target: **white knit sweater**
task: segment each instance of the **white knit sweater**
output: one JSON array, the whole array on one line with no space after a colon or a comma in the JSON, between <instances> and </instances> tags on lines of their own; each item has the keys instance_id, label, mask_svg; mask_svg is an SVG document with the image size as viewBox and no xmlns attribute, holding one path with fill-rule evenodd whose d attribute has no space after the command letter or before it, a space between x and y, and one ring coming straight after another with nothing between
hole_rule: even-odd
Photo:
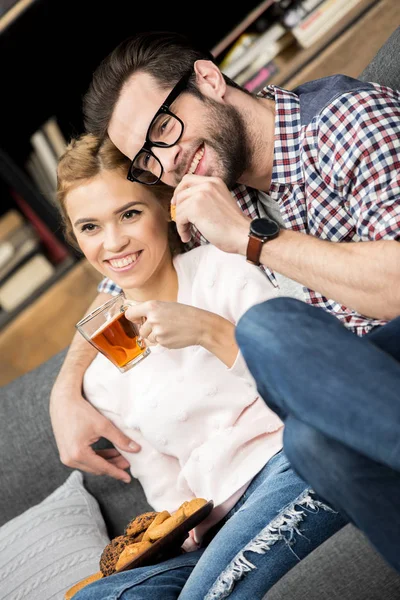
<instances>
[{"instance_id":1,"label":"white knit sweater","mask_svg":"<svg viewBox=\"0 0 400 600\"><path fill-rule=\"evenodd\" d=\"M156 510L175 510L183 501L196 497L212 499L216 507L224 505L226 513L237 494L282 446L282 423L258 396L255 384L240 353L232 367L228 368L215 356L198 345L176 350L156 346L151 348L151 354L129 371L122 374L100 353L88 369L84 379L84 389L87 399L125 433L143 447L139 453L123 453L131 465L131 474L141 482L148 501ZM179 286L178 301L216 313L235 323L248 308L276 295L275 290L260 270L246 262L244 257L224 253L209 244L178 256L174 260Z\"/></svg>"}]
</instances>

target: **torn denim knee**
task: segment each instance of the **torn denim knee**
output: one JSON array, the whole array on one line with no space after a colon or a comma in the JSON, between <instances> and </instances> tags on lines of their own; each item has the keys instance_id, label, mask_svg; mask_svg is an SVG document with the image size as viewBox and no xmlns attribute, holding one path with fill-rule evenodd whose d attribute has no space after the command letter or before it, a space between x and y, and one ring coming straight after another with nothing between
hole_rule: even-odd
<instances>
[{"instance_id":1,"label":"torn denim knee","mask_svg":"<svg viewBox=\"0 0 400 600\"><path fill-rule=\"evenodd\" d=\"M311 489L306 489L302 494L289 504L239 552L217 579L203 600L221 600L229 596L237 582L243 578L246 573L256 568L254 564L245 557L244 553L253 552L264 555L276 542L284 541L290 548L295 534L302 535L299 529L299 524L305 519L307 511L316 512L320 509L337 514L334 510L322 502L312 497L315 492Z\"/></svg>"}]
</instances>

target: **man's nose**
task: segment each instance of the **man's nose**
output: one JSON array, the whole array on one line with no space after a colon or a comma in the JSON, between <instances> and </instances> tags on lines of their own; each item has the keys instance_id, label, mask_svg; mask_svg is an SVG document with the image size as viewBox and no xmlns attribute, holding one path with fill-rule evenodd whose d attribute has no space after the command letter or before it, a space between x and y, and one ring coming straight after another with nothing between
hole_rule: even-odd
<instances>
[{"instance_id":1,"label":"man's nose","mask_svg":"<svg viewBox=\"0 0 400 600\"><path fill-rule=\"evenodd\" d=\"M167 173L175 171L178 163L178 156L180 151L179 147L176 143L175 145L170 147L165 148L153 148L153 151L162 164L164 172Z\"/></svg>"}]
</instances>

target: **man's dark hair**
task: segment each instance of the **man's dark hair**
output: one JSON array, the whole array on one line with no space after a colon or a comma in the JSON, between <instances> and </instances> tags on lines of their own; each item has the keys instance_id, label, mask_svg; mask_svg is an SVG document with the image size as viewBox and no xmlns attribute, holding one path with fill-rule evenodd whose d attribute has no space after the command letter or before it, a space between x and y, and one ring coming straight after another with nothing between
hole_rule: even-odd
<instances>
[{"instance_id":1,"label":"man's dark hair","mask_svg":"<svg viewBox=\"0 0 400 600\"><path fill-rule=\"evenodd\" d=\"M180 34L171 32L142 32L123 41L104 59L94 72L92 81L83 101L83 110L85 127L87 131L101 138L105 136L115 107L125 82L136 72L144 72L154 77L162 88L169 89L192 67L196 61L202 59L209 60L215 63L215 59L209 51L195 47L188 38ZM187 87L187 91L197 96L201 96L195 85L195 77L193 76ZM239 86L225 76L226 83L235 87Z\"/></svg>"}]
</instances>

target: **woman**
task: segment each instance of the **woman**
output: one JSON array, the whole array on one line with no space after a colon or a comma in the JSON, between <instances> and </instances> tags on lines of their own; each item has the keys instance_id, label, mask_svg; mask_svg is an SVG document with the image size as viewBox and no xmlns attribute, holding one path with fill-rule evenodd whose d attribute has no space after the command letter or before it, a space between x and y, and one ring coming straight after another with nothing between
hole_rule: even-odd
<instances>
[{"instance_id":1,"label":"woman","mask_svg":"<svg viewBox=\"0 0 400 600\"><path fill-rule=\"evenodd\" d=\"M234 336L235 324L248 307L273 297L274 291L261 271L236 255L228 255L208 245L183 253L169 213L169 191L164 187L134 185L126 179L127 161L108 141L101 144L91 135L72 142L60 162L58 195L66 229L91 264L123 289L127 297L138 304L125 312L131 320L146 318L140 334L153 345L151 355L127 372L122 374L100 353L86 371L83 389L88 400L142 447L134 456L124 452L133 476L139 478L149 502L156 510L175 511L182 502L197 496L214 500L214 512L194 533L199 549L162 563L113 575L90 585L77 594L76 599L153 598L191 600L227 598L261 599L269 588L298 561L343 525L345 520L320 500L292 470L282 450L282 423L257 394L253 380L239 352Z\"/></svg>"}]
</instances>

